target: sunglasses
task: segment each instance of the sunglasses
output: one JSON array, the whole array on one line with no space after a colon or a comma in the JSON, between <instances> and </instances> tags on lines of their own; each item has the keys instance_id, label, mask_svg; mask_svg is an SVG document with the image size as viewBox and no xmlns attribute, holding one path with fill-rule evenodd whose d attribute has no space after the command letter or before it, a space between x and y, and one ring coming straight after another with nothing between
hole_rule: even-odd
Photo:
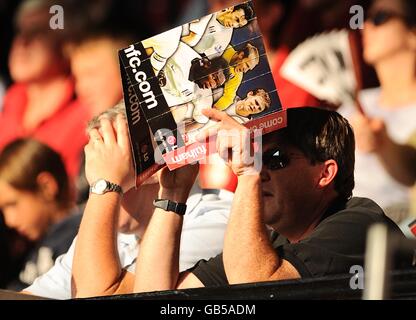
<instances>
[{"instance_id":1,"label":"sunglasses","mask_svg":"<svg viewBox=\"0 0 416 320\"><path fill-rule=\"evenodd\" d=\"M273 150L266 151L263 155L263 165L268 169L272 171L283 169L287 167L290 163L291 158L292 159L302 159L306 157L295 154L291 153L286 153L282 151L279 149L271 149Z\"/></svg>"},{"instance_id":2,"label":"sunglasses","mask_svg":"<svg viewBox=\"0 0 416 320\"><path fill-rule=\"evenodd\" d=\"M376 10L378 11L370 12L367 18L367 21L369 21L375 26L381 26L387 23L393 19L398 19L405 20L406 18L405 16L399 13L394 12L385 10Z\"/></svg>"}]
</instances>

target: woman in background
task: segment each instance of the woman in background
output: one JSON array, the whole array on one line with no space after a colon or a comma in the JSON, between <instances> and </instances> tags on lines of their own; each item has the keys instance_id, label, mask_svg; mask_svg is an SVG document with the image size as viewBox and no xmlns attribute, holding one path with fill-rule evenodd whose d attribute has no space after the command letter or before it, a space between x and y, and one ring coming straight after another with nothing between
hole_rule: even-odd
<instances>
[{"instance_id":1,"label":"woman in background","mask_svg":"<svg viewBox=\"0 0 416 320\"><path fill-rule=\"evenodd\" d=\"M399 223L409 215L410 187L415 182L406 163L406 157L401 157L397 150L398 146L406 144L416 128L416 2L412 0L376 0L367 14L363 32L364 57L367 63L375 67L381 85L379 88L361 91L360 100L364 113L363 115L352 107L343 107L339 111L351 121L355 131L357 145L355 178L357 184L353 195L371 198L378 203L395 222Z\"/></svg>"},{"instance_id":2,"label":"woman in background","mask_svg":"<svg viewBox=\"0 0 416 320\"><path fill-rule=\"evenodd\" d=\"M70 75L69 64L63 56L61 30L52 30L49 25L51 17L49 12L50 2L46 0L27 0L19 7L16 17L17 34L14 39L9 56L9 67L11 76L14 83L5 93L3 108L0 114L0 151L7 144L17 138L26 137L32 137L47 144L61 155L70 176L74 177L78 174L83 147L87 140L84 131L89 115L87 110L74 99L74 84Z\"/></svg>"},{"instance_id":3,"label":"woman in background","mask_svg":"<svg viewBox=\"0 0 416 320\"><path fill-rule=\"evenodd\" d=\"M15 230L29 240L35 243L35 248L29 253L20 276L7 287L13 290L20 290L31 284L35 278L49 270L57 257L67 251L77 233L81 217L78 209L74 207L73 194L70 188L68 176L60 156L47 146L35 140L29 139L19 139L6 146L0 156L0 209L3 213L5 222L8 227Z\"/></svg>"}]
</instances>

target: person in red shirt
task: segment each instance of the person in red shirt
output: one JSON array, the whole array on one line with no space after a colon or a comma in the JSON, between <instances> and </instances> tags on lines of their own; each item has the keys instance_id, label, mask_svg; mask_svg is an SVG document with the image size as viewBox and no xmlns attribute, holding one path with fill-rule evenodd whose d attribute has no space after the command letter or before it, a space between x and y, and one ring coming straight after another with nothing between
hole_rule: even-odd
<instances>
[{"instance_id":1,"label":"person in red shirt","mask_svg":"<svg viewBox=\"0 0 416 320\"><path fill-rule=\"evenodd\" d=\"M7 144L18 138L29 137L36 139L48 145L62 156L67 170L70 176L74 177L78 174L81 154L86 143L85 126L89 117L89 111L74 99L74 84L69 71L69 65L63 54L61 37L58 30L52 30L49 25L50 16L48 2L28 0L23 2L17 13L17 33L14 39L9 56L9 65L10 73L14 83L7 91L3 103L3 109L0 115L0 151Z\"/></svg>"}]
</instances>

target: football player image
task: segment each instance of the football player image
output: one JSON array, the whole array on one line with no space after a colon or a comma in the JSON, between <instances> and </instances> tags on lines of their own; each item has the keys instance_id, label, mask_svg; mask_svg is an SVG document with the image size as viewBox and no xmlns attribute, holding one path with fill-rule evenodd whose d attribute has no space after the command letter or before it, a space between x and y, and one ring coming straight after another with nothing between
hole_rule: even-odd
<instances>
[{"instance_id":1,"label":"football player image","mask_svg":"<svg viewBox=\"0 0 416 320\"><path fill-rule=\"evenodd\" d=\"M249 92L248 93L245 99L240 99L237 95L234 102L225 112L231 116L235 119L240 122L246 122L250 119L252 115L260 114L270 108L271 104L271 99L269 93L262 89L256 89Z\"/></svg>"},{"instance_id":2,"label":"football player image","mask_svg":"<svg viewBox=\"0 0 416 320\"><path fill-rule=\"evenodd\" d=\"M222 111L225 110L232 105L236 97L237 91L241 84L245 73L254 69L259 64L260 58L258 49L250 43L247 43L243 49L237 52L231 45L227 47L227 49L222 57L228 62L230 75L229 80L225 83L223 92L221 97L214 103L214 107L218 110Z\"/></svg>"},{"instance_id":3,"label":"football player image","mask_svg":"<svg viewBox=\"0 0 416 320\"><path fill-rule=\"evenodd\" d=\"M147 54L150 58L152 66L154 70L156 76L158 76L160 72L165 66L168 60L177 50L180 42L180 38L182 33L182 27L180 26L155 36L142 41L142 44L145 49Z\"/></svg>"},{"instance_id":4,"label":"football player image","mask_svg":"<svg viewBox=\"0 0 416 320\"><path fill-rule=\"evenodd\" d=\"M176 122L190 122L194 121L204 124L208 122L208 118L202 114L202 108L211 108L213 104L212 90L224 84L228 77L228 65L226 61L220 57L213 61L206 60L186 44L180 42L176 51L167 61L165 66L159 74L159 82L163 93L169 107L174 107L181 106L181 111L186 106L186 111L184 115L174 117Z\"/></svg>"},{"instance_id":5,"label":"football player image","mask_svg":"<svg viewBox=\"0 0 416 320\"><path fill-rule=\"evenodd\" d=\"M243 124L251 120L252 116L262 113L270 108L271 104L271 99L269 93L263 89L256 89L248 92L246 98L242 99L236 95L234 102L225 112L238 122ZM205 124L195 123L197 122L190 123L186 123L184 127L186 135L184 136L184 140L188 143L192 143L196 141L196 137L201 130L205 130L216 125L218 123L212 120L211 120ZM175 119L183 117L184 119L186 110L185 106L177 106L170 109L174 115Z\"/></svg>"},{"instance_id":6,"label":"football player image","mask_svg":"<svg viewBox=\"0 0 416 320\"><path fill-rule=\"evenodd\" d=\"M181 41L185 42L197 52L201 54L204 54L211 59L218 56L221 56L231 41L234 29L246 26L255 16L254 11L250 3L244 3L223 10L217 13L209 15L183 26L183 29Z\"/></svg>"},{"instance_id":7,"label":"football player image","mask_svg":"<svg viewBox=\"0 0 416 320\"><path fill-rule=\"evenodd\" d=\"M195 82L200 88L207 89L215 89L225 84L226 81L230 78L229 65L227 61L223 57L218 57L211 60L205 57L193 59L191 63L191 67L189 75L189 80Z\"/></svg>"}]
</instances>

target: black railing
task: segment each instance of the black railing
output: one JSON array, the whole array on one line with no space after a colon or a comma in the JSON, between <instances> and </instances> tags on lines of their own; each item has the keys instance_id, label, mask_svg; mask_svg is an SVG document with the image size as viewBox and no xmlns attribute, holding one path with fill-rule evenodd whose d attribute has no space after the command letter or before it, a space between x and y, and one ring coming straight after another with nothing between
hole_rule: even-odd
<instances>
[{"instance_id":1,"label":"black railing","mask_svg":"<svg viewBox=\"0 0 416 320\"><path fill-rule=\"evenodd\" d=\"M355 290L351 288L351 280L353 275L339 276L320 279L315 279L261 283L213 288L193 289L177 291L170 291L125 295L109 297L95 298L98 299L121 299L150 300L255 300L362 300L364 291L359 289ZM391 273L391 280L392 287L391 299L416 299L416 270L410 270Z\"/></svg>"}]
</instances>

